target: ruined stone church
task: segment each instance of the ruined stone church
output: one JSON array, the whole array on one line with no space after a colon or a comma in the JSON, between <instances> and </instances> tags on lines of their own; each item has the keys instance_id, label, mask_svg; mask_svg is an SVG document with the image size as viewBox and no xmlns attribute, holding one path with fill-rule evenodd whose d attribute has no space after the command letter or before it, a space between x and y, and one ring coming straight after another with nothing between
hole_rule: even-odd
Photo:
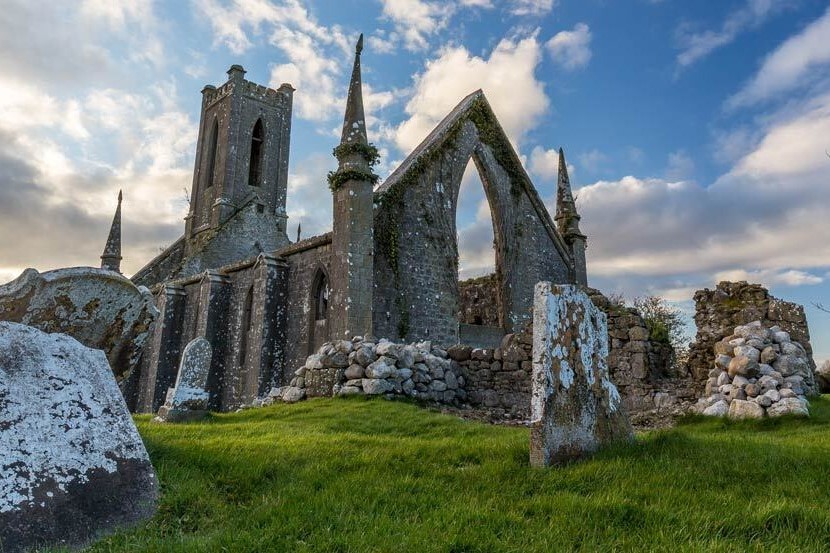
<instances>
[{"instance_id":1,"label":"ruined stone church","mask_svg":"<svg viewBox=\"0 0 830 553\"><path fill-rule=\"evenodd\" d=\"M398 341L429 340L440 345L485 345L523 327L530 320L534 285L540 281L586 285L585 238L581 231L561 149L556 214L552 219L481 90L465 97L379 187L373 169L378 153L368 140L362 99L361 64L362 36L357 45L340 143L334 150L339 167L328 176L334 207L332 232L292 242L288 237L286 207L293 87L285 83L275 90L246 80L243 67L232 65L226 84L204 87L190 205L183 236L132 276L133 282L151 289L160 313L143 352L139 367L123 385L129 407L138 412L157 411L175 380L184 345L198 336L206 337L214 349L208 383L211 410L232 410L288 382L307 357L328 340L367 336ZM491 317L465 322L459 281L456 212L462 175L471 157L480 176L491 211L494 234L495 270L488 300ZM119 270L121 199L102 260L103 268Z\"/></svg>"}]
</instances>

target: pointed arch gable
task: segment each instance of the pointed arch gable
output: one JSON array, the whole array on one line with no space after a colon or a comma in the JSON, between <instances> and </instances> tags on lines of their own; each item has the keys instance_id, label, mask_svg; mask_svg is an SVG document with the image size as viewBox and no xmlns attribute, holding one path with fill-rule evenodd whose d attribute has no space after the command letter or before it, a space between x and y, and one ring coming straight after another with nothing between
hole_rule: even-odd
<instances>
[{"instance_id":1,"label":"pointed arch gable","mask_svg":"<svg viewBox=\"0 0 830 553\"><path fill-rule=\"evenodd\" d=\"M375 326L378 335L408 339L433 339L445 344L458 341L458 291L457 272L458 254L455 223L459 189L465 166L472 158L480 177L491 212L494 235L498 297L492 299L498 303L504 322L504 332L512 332L529 319L534 284L541 279L566 284L573 280L573 258L482 92L478 91L463 99L376 191L378 207L375 218Z\"/></svg>"}]
</instances>

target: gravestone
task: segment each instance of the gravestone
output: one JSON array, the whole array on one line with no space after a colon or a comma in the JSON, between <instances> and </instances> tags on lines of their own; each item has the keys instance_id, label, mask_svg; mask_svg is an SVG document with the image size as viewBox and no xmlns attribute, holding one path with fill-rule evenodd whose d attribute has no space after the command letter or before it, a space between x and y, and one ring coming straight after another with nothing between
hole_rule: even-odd
<instances>
[{"instance_id":1,"label":"gravestone","mask_svg":"<svg viewBox=\"0 0 830 553\"><path fill-rule=\"evenodd\" d=\"M73 267L39 273L34 269L27 269L15 280L0 287L0 319L20 323L50 333L59 333L69 335L88 347L103 350L119 383L127 379L138 364L150 327L158 314L151 292L143 287L137 287L128 279L112 271L89 267Z\"/></svg>"},{"instance_id":2,"label":"gravestone","mask_svg":"<svg viewBox=\"0 0 830 553\"><path fill-rule=\"evenodd\" d=\"M45 333L35 328L11 322L0 322L0 551L8 553L48 546L78 547L119 528L137 523L154 515L158 491L157 481L146 450L131 418L103 352L88 348L69 336Z\"/></svg>"},{"instance_id":3,"label":"gravestone","mask_svg":"<svg viewBox=\"0 0 830 553\"><path fill-rule=\"evenodd\" d=\"M212 350L210 343L203 337L198 337L187 344L182 355L175 387L168 389L167 396L165 403L159 410L158 419L165 422L177 422L201 418L207 415L209 395L206 389L211 364Z\"/></svg>"},{"instance_id":4,"label":"gravestone","mask_svg":"<svg viewBox=\"0 0 830 553\"><path fill-rule=\"evenodd\" d=\"M633 432L622 406L620 395L610 379L607 362L608 342L606 317L579 287L567 285L552 285L548 282L540 282L535 286L534 303L530 459L531 466L545 466L564 463L590 455L601 447L615 441L632 439Z\"/></svg>"}]
</instances>

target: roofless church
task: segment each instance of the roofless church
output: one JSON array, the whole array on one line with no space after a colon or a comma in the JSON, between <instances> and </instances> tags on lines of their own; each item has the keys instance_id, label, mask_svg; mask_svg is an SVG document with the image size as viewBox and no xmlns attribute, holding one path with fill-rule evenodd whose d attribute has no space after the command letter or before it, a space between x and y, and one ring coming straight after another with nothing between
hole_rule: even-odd
<instances>
[{"instance_id":1,"label":"roofless church","mask_svg":"<svg viewBox=\"0 0 830 553\"><path fill-rule=\"evenodd\" d=\"M244 68L233 64L223 85L204 87L190 205L183 236L131 277L135 284L150 287L160 313L142 354L140 366L124 385L125 396L132 411L156 412L175 381L184 345L203 335L214 348L207 385L211 410L229 410L268 393L272 387L285 385L310 354L327 341L365 336L408 342L426 340L447 346L459 343L480 345L521 328L530 319L535 282L586 284L585 247L561 149L556 214L552 219L481 90L466 96L380 186L373 170L378 152L368 141L362 96L361 69L362 35L357 44L340 143L334 150L339 166L328 178L334 206L332 232L293 242L288 238L286 204L293 87L285 83L275 90L246 80ZM479 173L492 214L495 256L493 315L481 324L462 323L463 302L459 290L456 212L462 175L471 157ZM120 269L121 197L102 259L102 268Z\"/></svg>"}]
</instances>

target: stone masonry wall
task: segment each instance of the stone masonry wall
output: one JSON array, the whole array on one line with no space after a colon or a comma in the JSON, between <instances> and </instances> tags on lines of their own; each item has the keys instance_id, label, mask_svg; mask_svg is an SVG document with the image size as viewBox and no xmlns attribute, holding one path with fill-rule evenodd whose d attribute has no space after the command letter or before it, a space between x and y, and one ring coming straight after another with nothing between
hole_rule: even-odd
<instances>
[{"instance_id":1,"label":"stone masonry wall","mask_svg":"<svg viewBox=\"0 0 830 553\"><path fill-rule=\"evenodd\" d=\"M705 289L697 291L694 296L696 308L695 321L697 332L695 340L690 347L689 368L701 391L711 368L711 358L713 349L716 343L733 333L735 327L758 320L766 328L777 326L789 333L793 340L801 344L806 351L811 369L815 368L806 317L802 306L775 298L762 285L750 284L745 281L733 282L724 281L719 283L714 290Z\"/></svg>"},{"instance_id":2,"label":"stone masonry wall","mask_svg":"<svg viewBox=\"0 0 830 553\"><path fill-rule=\"evenodd\" d=\"M458 343L458 256L456 234L456 211L461 180L469 162L472 158L481 177L492 213L497 270L500 292L496 297L505 316L504 327L508 332L518 330L530 319L533 287L541 279L565 284L573 279L570 253L483 95L480 91L465 98L379 188L376 194L374 275L375 293L373 310L375 335L408 341L425 339L446 345Z\"/></svg>"},{"instance_id":3,"label":"stone masonry wall","mask_svg":"<svg viewBox=\"0 0 830 553\"><path fill-rule=\"evenodd\" d=\"M498 296L498 283L496 273L459 282L459 322L471 325L482 325L496 327L500 326L499 305L495 300Z\"/></svg>"},{"instance_id":4,"label":"stone masonry wall","mask_svg":"<svg viewBox=\"0 0 830 553\"><path fill-rule=\"evenodd\" d=\"M623 399L624 406L635 422L643 415L651 411L677 410L691 404L696 398L696 384L689 374L681 368L673 368L674 354L672 345L650 339L649 331L643 318L636 309L624 307L610 301L599 290L589 289L589 295L596 306L606 314L609 337L609 354L608 363L611 376Z\"/></svg>"}]
</instances>

